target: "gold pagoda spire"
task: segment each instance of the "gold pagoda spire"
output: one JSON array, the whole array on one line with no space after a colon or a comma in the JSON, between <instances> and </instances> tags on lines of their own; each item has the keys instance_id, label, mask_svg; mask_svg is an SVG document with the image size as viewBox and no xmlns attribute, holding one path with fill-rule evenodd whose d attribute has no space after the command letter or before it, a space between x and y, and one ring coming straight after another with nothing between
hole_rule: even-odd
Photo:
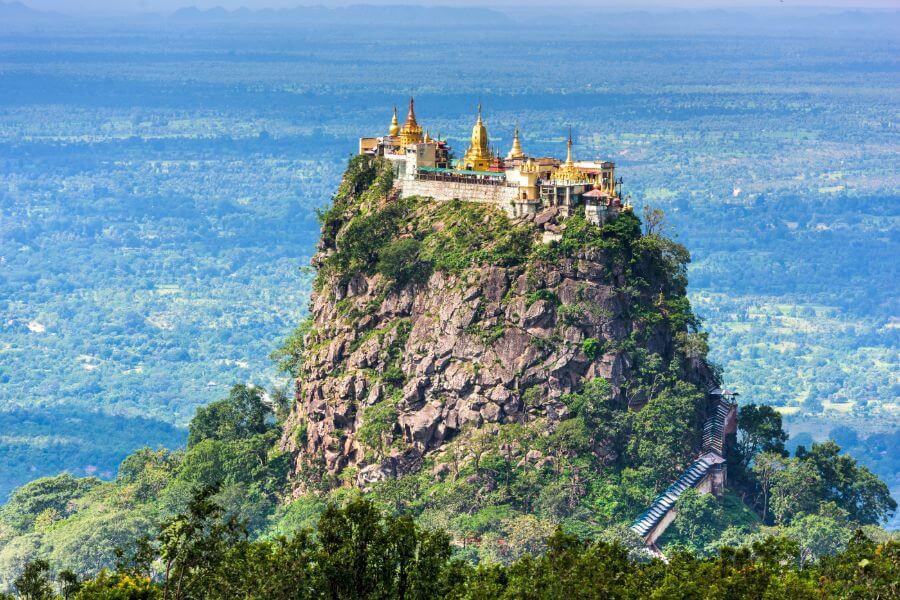
<instances>
[{"instance_id":1,"label":"gold pagoda spire","mask_svg":"<svg viewBox=\"0 0 900 600\"><path fill-rule=\"evenodd\" d=\"M408 113L406 121L400 131L400 143L403 148L409 145L422 142L422 128L418 125L414 111L414 99L410 96Z\"/></svg>"},{"instance_id":2,"label":"gold pagoda spire","mask_svg":"<svg viewBox=\"0 0 900 600\"><path fill-rule=\"evenodd\" d=\"M506 158L509 159L521 158L525 156L521 146L519 132L519 128L517 123L515 130L514 136L511 148Z\"/></svg>"},{"instance_id":3,"label":"gold pagoda spire","mask_svg":"<svg viewBox=\"0 0 900 600\"><path fill-rule=\"evenodd\" d=\"M567 143L567 155L566 160L563 164L553 175L553 180L557 182L570 183L576 183L584 180L585 178L575 165L573 158L573 145L571 129L570 127Z\"/></svg>"},{"instance_id":4,"label":"gold pagoda spire","mask_svg":"<svg viewBox=\"0 0 900 600\"><path fill-rule=\"evenodd\" d=\"M406 120L405 127L410 126L418 126L415 115L414 110L414 98L411 96L409 100L408 112Z\"/></svg>"},{"instance_id":5,"label":"gold pagoda spire","mask_svg":"<svg viewBox=\"0 0 900 600\"><path fill-rule=\"evenodd\" d=\"M391 122L389 129L389 136L397 136L400 132L400 128L398 120L397 108L395 105L393 108L393 114Z\"/></svg>"},{"instance_id":6,"label":"gold pagoda spire","mask_svg":"<svg viewBox=\"0 0 900 600\"><path fill-rule=\"evenodd\" d=\"M463 169L485 171L489 169L491 164L492 154L490 150L488 134L482 118L482 108L479 102L476 122L473 128L469 147L465 153L461 166Z\"/></svg>"}]
</instances>

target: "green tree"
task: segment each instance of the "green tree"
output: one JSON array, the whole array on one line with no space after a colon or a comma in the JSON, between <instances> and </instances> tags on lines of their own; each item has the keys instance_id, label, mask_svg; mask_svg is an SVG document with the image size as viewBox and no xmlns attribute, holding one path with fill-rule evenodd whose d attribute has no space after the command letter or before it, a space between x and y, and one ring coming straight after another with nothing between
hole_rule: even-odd
<instances>
[{"instance_id":1,"label":"green tree","mask_svg":"<svg viewBox=\"0 0 900 600\"><path fill-rule=\"evenodd\" d=\"M751 469L757 483L762 509L761 515L763 522L768 522L771 490L776 480L778 473L785 469L788 461L785 457L778 453L773 453L765 452L756 456Z\"/></svg>"},{"instance_id":2,"label":"green tree","mask_svg":"<svg viewBox=\"0 0 900 600\"><path fill-rule=\"evenodd\" d=\"M301 322L291 333L279 347L270 354L270 359L274 361L279 371L290 374L292 378L297 378L301 377L305 349L306 337L312 331L313 319L309 317Z\"/></svg>"},{"instance_id":3,"label":"green tree","mask_svg":"<svg viewBox=\"0 0 900 600\"><path fill-rule=\"evenodd\" d=\"M326 509L318 524L318 537L321 548L319 562L327 595L332 599L369 598L378 593L385 594L391 589L389 582L388 540L383 525L382 516L372 503L364 500L353 500L343 509L332 506Z\"/></svg>"},{"instance_id":4,"label":"green tree","mask_svg":"<svg viewBox=\"0 0 900 600\"><path fill-rule=\"evenodd\" d=\"M276 539L256 542L242 541L237 544L216 564L212 566L202 593L205 600L230 600L238 597L247 600L301 600L324 597L317 564L317 547L309 531L300 530L290 539L281 537Z\"/></svg>"},{"instance_id":5,"label":"green tree","mask_svg":"<svg viewBox=\"0 0 900 600\"><path fill-rule=\"evenodd\" d=\"M654 492L661 490L671 482L677 473L686 467L693 459L698 442L699 410L704 397L692 385L680 383L673 388L666 388L656 397L650 400L641 410L630 414L634 429L628 442L627 453L628 463L639 469L646 469Z\"/></svg>"},{"instance_id":6,"label":"green tree","mask_svg":"<svg viewBox=\"0 0 900 600\"><path fill-rule=\"evenodd\" d=\"M393 398L387 398L365 409L363 415L363 422L359 429L358 436L360 441L376 453L376 459L384 456L386 449L390 442L392 430L397 423L397 400Z\"/></svg>"},{"instance_id":7,"label":"green tree","mask_svg":"<svg viewBox=\"0 0 900 600\"><path fill-rule=\"evenodd\" d=\"M840 446L829 440L820 444L813 444L808 451L802 446L797 449L796 455L800 462L807 465L817 473L821 487L820 496L823 501L832 502L849 513L849 519L862 524L878 524L897 509L897 503L891 496L887 485L863 466L859 466L853 457L840 453Z\"/></svg>"},{"instance_id":8,"label":"green tree","mask_svg":"<svg viewBox=\"0 0 900 600\"><path fill-rule=\"evenodd\" d=\"M49 563L45 560L41 559L37 559L26 566L22 574L14 581L13 586L20 600L53 600L55 596L51 582L50 569Z\"/></svg>"},{"instance_id":9,"label":"green tree","mask_svg":"<svg viewBox=\"0 0 900 600\"><path fill-rule=\"evenodd\" d=\"M823 557L816 572L824 588L823 592L829 597L844 600L886 600L900 597L900 542L875 543L858 530L842 553Z\"/></svg>"},{"instance_id":10,"label":"green tree","mask_svg":"<svg viewBox=\"0 0 900 600\"><path fill-rule=\"evenodd\" d=\"M81 588L81 582L77 574L71 570L65 569L58 573L57 578L61 594L64 600L72 600Z\"/></svg>"},{"instance_id":11,"label":"green tree","mask_svg":"<svg viewBox=\"0 0 900 600\"><path fill-rule=\"evenodd\" d=\"M196 493L189 503L187 511L176 516L165 523L159 536L159 553L163 568L163 596L165 600L181 600L202 596L200 592L207 585L210 569L221 562L231 547L246 539L246 531L233 517L223 518L223 509L211 499L219 491L218 486L207 486Z\"/></svg>"},{"instance_id":12,"label":"green tree","mask_svg":"<svg viewBox=\"0 0 900 600\"><path fill-rule=\"evenodd\" d=\"M444 532L421 531L409 516L396 518L384 515L369 501L355 498L342 509L331 505L321 517L318 526L319 553L316 560L320 573L321 592L329 599L353 599L386 598L413 599L442 598L448 591L448 580L444 572L451 555L450 539Z\"/></svg>"},{"instance_id":13,"label":"green tree","mask_svg":"<svg viewBox=\"0 0 900 600\"><path fill-rule=\"evenodd\" d=\"M11 589L14 581L24 570L27 565L37 559L45 556L45 550L42 545L43 534L29 533L14 538L0 546L0 589Z\"/></svg>"},{"instance_id":14,"label":"green tree","mask_svg":"<svg viewBox=\"0 0 900 600\"><path fill-rule=\"evenodd\" d=\"M271 409L262 401L262 389L239 384L234 386L226 399L214 402L198 409L189 426L188 448L208 439L223 441L233 441L264 433L274 426Z\"/></svg>"},{"instance_id":15,"label":"green tree","mask_svg":"<svg viewBox=\"0 0 900 600\"><path fill-rule=\"evenodd\" d=\"M776 472L772 478L771 493L771 510L776 524L783 525L789 523L794 516L806 514L815 512L821 499L821 479L814 468L795 459L791 459L784 462L784 467Z\"/></svg>"},{"instance_id":16,"label":"green tree","mask_svg":"<svg viewBox=\"0 0 900 600\"><path fill-rule=\"evenodd\" d=\"M48 550L47 555L53 564L67 565L71 568L77 567L78 572L83 575L94 575L105 567L110 567L117 559L117 548L132 548L136 540L154 528L158 522L143 511L135 510L123 510L112 507L91 507L74 518L63 521L45 534L44 540Z\"/></svg>"},{"instance_id":17,"label":"green tree","mask_svg":"<svg viewBox=\"0 0 900 600\"><path fill-rule=\"evenodd\" d=\"M94 579L84 582L75 596L75 600L159 600L162 596L158 587L147 577L121 573L115 573L103 570Z\"/></svg>"},{"instance_id":18,"label":"green tree","mask_svg":"<svg viewBox=\"0 0 900 600\"><path fill-rule=\"evenodd\" d=\"M183 456L183 452L174 452L161 448L156 450L149 448L141 448L126 457L119 466L117 481L125 486L127 490L131 492L136 500L143 502L157 498L159 494L170 482Z\"/></svg>"},{"instance_id":19,"label":"green tree","mask_svg":"<svg viewBox=\"0 0 900 600\"><path fill-rule=\"evenodd\" d=\"M757 455L764 452L786 456L787 452L784 445L788 438L782 427L782 418L779 412L770 406L763 405L748 404L740 407L738 417L738 427L733 452L736 464L742 472L746 472Z\"/></svg>"},{"instance_id":20,"label":"green tree","mask_svg":"<svg viewBox=\"0 0 900 600\"><path fill-rule=\"evenodd\" d=\"M848 527L846 519L827 514L806 514L797 517L792 521L790 526L785 528L784 534L798 543L800 551L799 555L801 567L826 555L835 554L844 548L854 532Z\"/></svg>"},{"instance_id":21,"label":"green tree","mask_svg":"<svg viewBox=\"0 0 900 600\"><path fill-rule=\"evenodd\" d=\"M720 501L711 494L702 494L693 489L688 489L680 496L675 506L677 517L670 528L666 533L666 543L687 548L695 554L703 554L707 546L718 538L725 525L725 511Z\"/></svg>"},{"instance_id":22,"label":"green tree","mask_svg":"<svg viewBox=\"0 0 900 600\"><path fill-rule=\"evenodd\" d=\"M0 509L0 519L18 531L27 531L32 527L39 514L51 509L61 516L70 513L70 503L102 483L94 477L76 478L67 473L56 476L37 479L17 489Z\"/></svg>"},{"instance_id":23,"label":"green tree","mask_svg":"<svg viewBox=\"0 0 900 600\"><path fill-rule=\"evenodd\" d=\"M615 405L612 394L612 389L609 382L601 377L587 382L579 392L567 395L562 398L576 419L580 419L581 423L574 423L566 434L569 440L569 445L577 451L583 448L583 436L587 435L587 448L604 463L609 462L623 455L627 435L631 426L629 414L620 406Z\"/></svg>"},{"instance_id":24,"label":"green tree","mask_svg":"<svg viewBox=\"0 0 900 600\"><path fill-rule=\"evenodd\" d=\"M757 476L770 474L768 468L776 464L776 457L788 456L784 444L788 437L782 428L781 414L769 406L749 404L739 408L738 419L738 426L734 441L727 455L729 480L729 485L740 493L745 500L752 500L758 513L766 520L769 513L769 494L771 481L760 481ZM754 464L761 455L766 455L765 464L762 470L755 468Z\"/></svg>"}]
</instances>

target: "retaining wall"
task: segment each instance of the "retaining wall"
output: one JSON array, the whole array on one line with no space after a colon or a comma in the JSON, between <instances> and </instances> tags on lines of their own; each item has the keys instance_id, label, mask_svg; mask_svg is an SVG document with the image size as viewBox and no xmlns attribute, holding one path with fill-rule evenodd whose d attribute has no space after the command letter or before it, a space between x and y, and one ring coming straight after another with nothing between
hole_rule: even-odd
<instances>
[{"instance_id":1,"label":"retaining wall","mask_svg":"<svg viewBox=\"0 0 900 600\"><path fill-rule=\"evenodd\" d=\"M432 181L412 179L403 179L400 184L402 197L415 196L431 197L438 201L461 200L496 204L511 213L513 209L513 204L517 199L518 187L500 185L496 186L471 184L451 181Z\"/></svg>"}]
</instances>

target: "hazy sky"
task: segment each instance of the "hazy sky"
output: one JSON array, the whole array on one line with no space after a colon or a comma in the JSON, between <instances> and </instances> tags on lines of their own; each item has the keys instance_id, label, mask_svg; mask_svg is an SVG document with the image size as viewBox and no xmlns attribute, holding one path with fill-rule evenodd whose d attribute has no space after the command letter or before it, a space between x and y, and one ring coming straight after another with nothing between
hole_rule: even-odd
<instances>
[{"instance_id":1,"label":"hazy sky","mask_svg":"<svg viewBox=\"0 0 900 600\"><path fill-rule=\"evenodd\" d=\"M272 7L277 8L292 7L300 5L323 5L332 6L354 4L409 4L455 6L489 6L509 9L559 5L560 0L492 0L488 2L477 0L21 0L23 4L42 10L52 10L70 14L89 12L131 12L135 11L168 12L184 6L197 6L203 8L222 6L230 9L245 6L252 8ZM795 7L822 6L849 8L898 8L900 0L782 0L699 0L640 0L634 1L612 0L565 0L565 5L621 9L649 7L672 8L705 8L774 7L778 6Z\"/></svg>"}]
</instances>

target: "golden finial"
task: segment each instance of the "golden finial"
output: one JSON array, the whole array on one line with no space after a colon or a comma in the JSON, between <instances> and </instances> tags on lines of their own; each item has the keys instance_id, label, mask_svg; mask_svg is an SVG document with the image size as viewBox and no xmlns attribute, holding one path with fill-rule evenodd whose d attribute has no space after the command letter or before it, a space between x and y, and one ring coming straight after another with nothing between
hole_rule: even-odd
<instances>
[{"instance_id":1,"label":"golden finial","mask_svg":"<svg viewBox=\"0 0 900 600\"><path fill-rule=\"evenodd\" d=\"M515 130L514 136L511 148L507 156L508 159L520 158L524 156L524 153L521 147L519 133L519 127L517 123Z\"/></svg>"},{"instance_id":2,"label":"golden finial","mask_svg":"<svg viewBox=\"0 0 900 600\"><path fill-rule=\"evenodd\" d=\"M391 122L389 129L389 136L396 136L400 133L400 128L398 120L397 108L396 105L393 108L393 114Z\"/></svg>"},{"instance_id":3,"label":"golden finial","mask_svg":"<svg viewBox=\"0 0 900 600\"><path fill-rule=\"evenodd\" d=\"M406 125L416 125L416 119L414 111L414 98L411 96L409 100L409 105L407 118Z\"/></svg>"}]
</instances>

